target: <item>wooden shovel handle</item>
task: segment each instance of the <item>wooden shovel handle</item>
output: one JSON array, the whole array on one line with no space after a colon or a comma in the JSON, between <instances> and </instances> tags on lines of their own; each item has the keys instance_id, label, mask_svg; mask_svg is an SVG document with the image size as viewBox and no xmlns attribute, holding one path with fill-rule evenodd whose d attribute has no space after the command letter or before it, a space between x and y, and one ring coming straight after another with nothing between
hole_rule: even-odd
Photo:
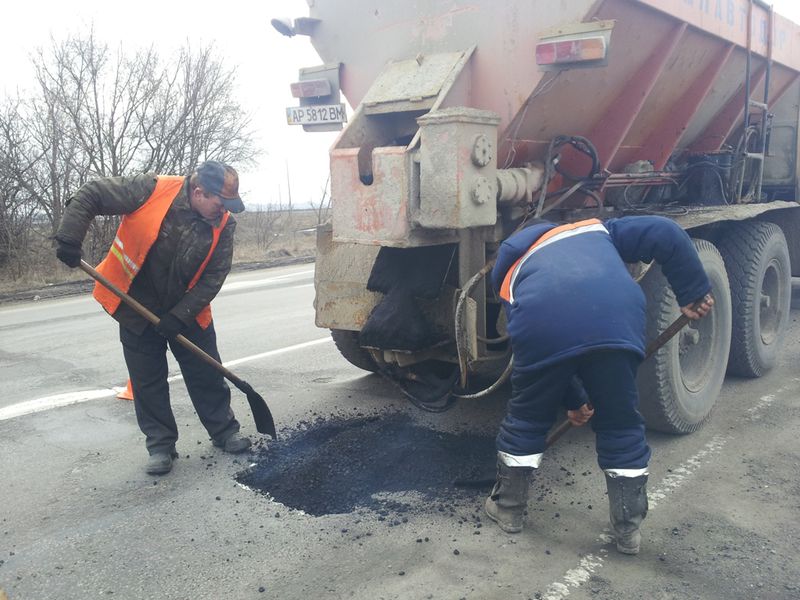
<instances>
[{"instance_id":1,"label":"wooden shovel handle","mask_svg":"<svg viewBox=\"0 0 800 600\"><path fill-rule=\"evenodd\" d=\"M138 314L154 325L158 324L160 320L156 315L132 297L120 289L85 261L81 259L80 268L94 279L107 288L129 306ZM243 383L239 378L211 356L183 335L179 334L175 339L199 358L222 373L227 378L238 387Z\"/></svg>"},{"instance_id":2,"label":"wooden shovel handle","mask_svg":"<svg viewBox=\"0 0 800 600\"><path fill-rule=\"evenodd\" d=\"M672 324L671 324L654 340L647 346L645 354L644 360L648 359L654 354L693 319L682 313ZM565 420L554 429L547 438L545 444L545 448L549 447L564 435L572 426L569 420ZM694 303L693 308L698 307L706 298Z\"/></svg>"}]
</instances>

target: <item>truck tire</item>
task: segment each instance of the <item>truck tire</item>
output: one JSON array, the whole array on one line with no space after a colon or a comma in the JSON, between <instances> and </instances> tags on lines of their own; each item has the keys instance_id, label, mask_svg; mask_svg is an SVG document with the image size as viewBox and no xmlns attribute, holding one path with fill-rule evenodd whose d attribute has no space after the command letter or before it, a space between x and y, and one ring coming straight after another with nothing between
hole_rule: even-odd
<instances>
[{"instance_id":1,"label":"truck tire","mask_svg":"<svg viewBox=\"0 0 800 600\"><path fill-rule=\"evenodd\" d=\"M791 269L791 275L794 277L800 277L800 207L796 208L784 209L769 212L761 216L760 219L773 223L779 226L784 234L787 244L789 253Z\"/></svg>"},{"instance_id":2,"label":"truck tire","mask_svg":"<svg viewBox=\"0 0 800 600\"><path fill-rule=\"evenodd\" d=\"M791 269L789 252L785 236L779 226L770 222L753 221L730 224L724 231L724 238L719 243L719 249L725 263L730 283L733 315L731 347L727 373L744 377L760 377L774 366L783 343L790 313L791 293Z\"/></svg>"},{"instance_id":3,"label":"truck tire","mask_svg":"<svg viewBox=\"0 0 800 600\"><path fill-rule=\"evenodd\" d=\"M695 246L711 283L716 305L708 316L698 321L692 322L640 366L637 380L640 398L640 408L648 428L668 433L689 433L700 428L709 417L724 380L731 339L731 305L729 284L723 260L714 245L705 240L695 240ZM679 316L680 312L674 295L659 267L655 264L641 282L647 301L647 340L653 340Z\"/></svg>"},{"instance_id":4,"label":"truck tire","mask_svg":"<svg viewBox=\"0 0 800 600\"><path fill-rule=\"evenodd\" d=\"M378 368L373 358L370 353L359 345L358 336L358 332L349 330L330 329L332 338L341 355L349 362L353 365L361 369L371 372L377 372Z\"/></svg>"}]
</instances>

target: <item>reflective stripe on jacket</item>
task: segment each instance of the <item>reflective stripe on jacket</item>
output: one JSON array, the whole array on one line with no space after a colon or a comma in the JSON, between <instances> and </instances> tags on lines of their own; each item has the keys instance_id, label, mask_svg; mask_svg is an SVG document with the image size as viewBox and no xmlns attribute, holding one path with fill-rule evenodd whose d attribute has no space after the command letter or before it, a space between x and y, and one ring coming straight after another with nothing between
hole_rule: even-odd
<instances>
[{"instance_id":1,"label":"reflective stripe on jacket","mask_svg":"<svg viewBox=\"0 0 800 600\"><path fill-rule=\"evenodd\" d=\"M530 372L568 358L599 350L624 350L644 356L645 338L645 296L628 271L624 263L657 261L682 307L709 292L710 285L691 239L676 223L663 217L637 216L600 221L593 219L559 227L552 223L534 223L509 237L501 244L492 274L492 285L502 297L514 355L514 372Z\"/></svg>"},{"instance_id":2,"label":"reflective stripe on jacket","mask_svg":"<svg viewBox=\"0 0 800 600\"><path fill-rule=\"evenodd\" d=\"M155 188L150 196L136 211L123 216L112 245L105 259L97 266L97 270L110 280L118 288L127 293L134 279L140 271L149 251L157 238L163 221L171 205L181 191L186 177L178 176L158 176ZM225 212L218 225L212 228L212 241L207 255L188 286L189 290L196 284L212 256L230 214ZM113 315L120 306L121 300L112 292L99 283L95 283L93 296L109 314ZM205 330L212 320L210 305L206 305L196 316L197 323Z\"/></svg>"},{"instance_id":3,"label":"reflective stripe on jacket","mask_svg":"<svg viewBox=\"0 0 800 600\"><path fill-rule=\"evenodd\" d=\"M608 233L601 221L597 219L586 220L555 227L549 230L534 242L524 254L511 267L507 272L499 291L500 298L510 303L514 303L513 289L516 278L522 266L533 253L554 242L576 235L597 231Z\"/></svg>"}]
</instances>

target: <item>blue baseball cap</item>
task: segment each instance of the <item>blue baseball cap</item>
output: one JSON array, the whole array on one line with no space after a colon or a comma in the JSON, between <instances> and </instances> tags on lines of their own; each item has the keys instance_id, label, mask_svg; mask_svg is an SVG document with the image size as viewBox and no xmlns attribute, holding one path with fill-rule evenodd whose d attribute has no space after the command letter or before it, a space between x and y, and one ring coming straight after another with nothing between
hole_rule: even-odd
<instances>
[{"instance_id":1,"label":"blue baseball cap","mask_svg":"<svg viewBox=\"0 0 800 600\"><path fill-rule=\"evenodd\" d=\"M197 182L207 192L219 196L225 209L233 213L239 213L244 211L245 207L238 193L239 180L237 171L230 166L217 161L210 160L202 163L196 168Z\"/></svg>"}]
</instances>

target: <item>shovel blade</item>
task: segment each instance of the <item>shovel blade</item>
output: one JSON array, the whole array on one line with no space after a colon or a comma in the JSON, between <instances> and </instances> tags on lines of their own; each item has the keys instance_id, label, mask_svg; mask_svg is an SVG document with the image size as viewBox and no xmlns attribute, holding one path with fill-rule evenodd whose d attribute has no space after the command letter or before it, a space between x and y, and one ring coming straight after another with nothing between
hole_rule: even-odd
<instances>
[{"instance_id":1,"label":"shovel blade","mask_svg":"<svg viewBox=\"0 0 800 600\"><path fill-rule=\"evenodd\" d=\"M254 398L250 395L246 396L250 405L257 431L264 434L270 435L273 439L277 439L275 426L273 417L263 398L256 393Z\"/></svg>"},{"instance_id":2,"label":"shovel blade","mask_svg":"<svg viewBox=\"0 0 800 600\"><path fill-rule=\"evenodd\" d=\"M241 391L245 393L253 416L257 431L263 434L270 435L274 440L277 439L275 426L273 417L270 410L267 405L266 401L245 381L240 380L234 383Z\"/></svg>"}]
</instances>

